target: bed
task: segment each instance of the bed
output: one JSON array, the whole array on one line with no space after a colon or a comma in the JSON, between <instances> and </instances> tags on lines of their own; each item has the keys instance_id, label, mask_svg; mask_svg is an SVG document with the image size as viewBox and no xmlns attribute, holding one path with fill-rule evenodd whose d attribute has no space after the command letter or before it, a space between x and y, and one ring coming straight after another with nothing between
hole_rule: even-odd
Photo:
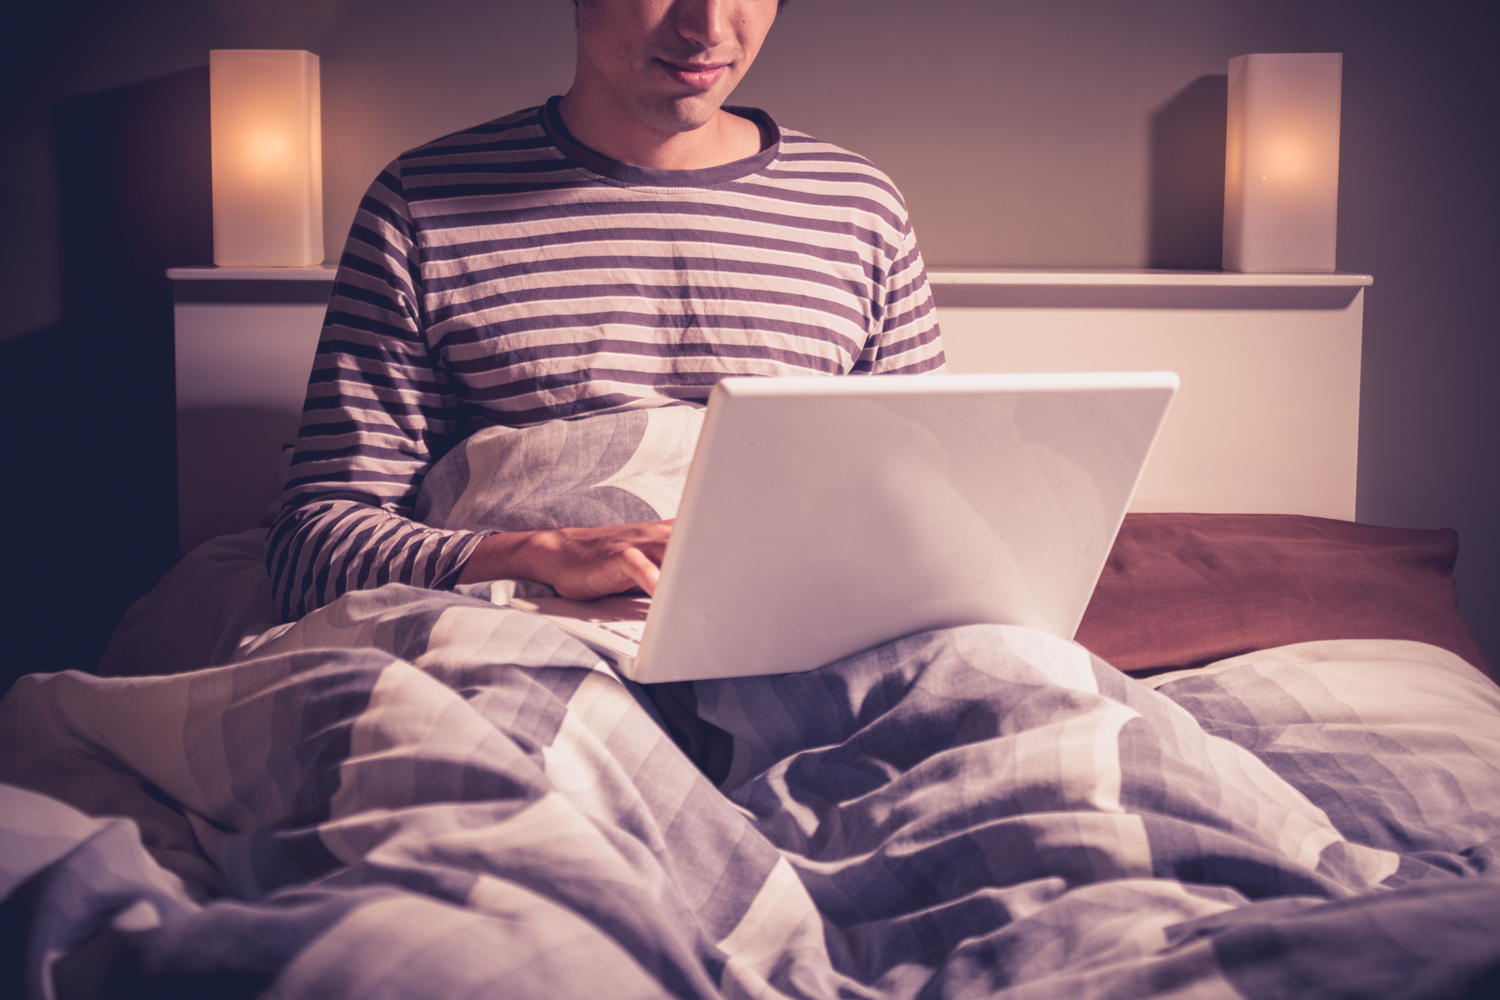
<instances>
[{"instance_id":1,"label":"bed","mask_svg":"<svg viewBox=\"0 0 1500 1000\"><path fill-rule=\"evenodd\" d=\"M11 966L31 997L169 995L419 997L1481 997L1495 992L1500 961L1500 688L1456 608L1453 532L1383 528L1300 514L1138 512L1128 516L1074 644L1019 628L973 626L905 637L810 673L638 687L546 622L506 607L527 585L496 583L429 592L395 584L348 594L293 624L277 624L263 565L263 528L220 537L195 548L122 621L97 676L71 672L22 678L0 705L0 859ZM526 435L475 435L423 482L427 523L530 528L585 509L605 524L621 467L681 469L627 419L606 428L631 446L592 451L567 442L600 417ZM659 476L633 498L669 516L671 491ZM524 496L501 495L522 459L530 471Z\"/></svg>"}]
</instances>

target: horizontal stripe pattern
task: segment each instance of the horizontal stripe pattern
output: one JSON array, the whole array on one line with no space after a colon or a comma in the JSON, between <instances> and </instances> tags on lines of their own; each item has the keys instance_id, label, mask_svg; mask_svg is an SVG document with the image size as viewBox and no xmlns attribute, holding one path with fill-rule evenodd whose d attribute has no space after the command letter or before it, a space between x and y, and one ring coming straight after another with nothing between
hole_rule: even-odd
<instances>
[{"instance_id":1,"label":"horizontal stripe pattern","mask_svg":"<svg viewBox=\"0 0 1500 1000\"><path fill-rule=\"evenodd\" d=\"M609 161L572 140L555 112L555 101L444 138L402 155L375 180L360 205L343 255L311 375L303 419L281 513L268 537L267 560L282 618L292 621L346 592L395 581L426 587L449 587L484 532L431 529L409 520L425 471L465 436L485 427L523 425L684 401L703 402L721 377L915 373L941 370L944 358L930 290L904 204L891 181L862 158L802 134L781 130L762 112L735 108L777 139L756 157L708 170L661 171Z\"/></svg>"}]
</instances>

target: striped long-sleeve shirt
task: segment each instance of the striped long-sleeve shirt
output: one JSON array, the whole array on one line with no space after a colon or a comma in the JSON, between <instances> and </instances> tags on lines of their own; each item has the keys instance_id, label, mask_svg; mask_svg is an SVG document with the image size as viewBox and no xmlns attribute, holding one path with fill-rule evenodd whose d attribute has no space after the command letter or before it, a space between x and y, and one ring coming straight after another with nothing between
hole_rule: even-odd
<instances>
[{"instance_id":1,"label":"striped long-sleeve shirt","mask_svg":"<svg viewBox=\"0 0 1500 1000\"><path fill-rule=\"evenodd\" d=\"M451 586L482 533L432 529L409 519L423 475L454 443L484 426L530 424L606 411L705 400L714 382L727 375L862 374L938 371L944 361L930 291L903 201L891 181L862 158L802 134L781 130L763 112L734 108L775 139L755 157L703 170L656 170L614 162L577 144L562 125L555 99L548 103L451 135L402 155L376 178L360 205L343 255L313 367L291 474L267 546L267 560L282 618L292 621L347 591L398 581L428 587Z\"/></svg>"}]
</instances>

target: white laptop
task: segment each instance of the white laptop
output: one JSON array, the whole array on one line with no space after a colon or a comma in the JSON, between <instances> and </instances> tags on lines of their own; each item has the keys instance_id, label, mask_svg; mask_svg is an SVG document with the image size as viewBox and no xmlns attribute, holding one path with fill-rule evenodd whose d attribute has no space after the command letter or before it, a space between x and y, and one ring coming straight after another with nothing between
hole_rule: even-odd
<instances>
[{"instance_id":1,"label":"white laptop","mask_svg":"<svg viewBox=\"0 0 1500 1000\"><path fill-rule=\"evenodd\" d=\"M1022 624L1073 638L1179 382L1173 372L849 377L725 378L713 390L654 598L617 595L583 603L559 598L511 599L512 606L543 615L591 646L637 682L655 682L805 671L919 630L978 623Z\"/></svg>"}]
</instances>

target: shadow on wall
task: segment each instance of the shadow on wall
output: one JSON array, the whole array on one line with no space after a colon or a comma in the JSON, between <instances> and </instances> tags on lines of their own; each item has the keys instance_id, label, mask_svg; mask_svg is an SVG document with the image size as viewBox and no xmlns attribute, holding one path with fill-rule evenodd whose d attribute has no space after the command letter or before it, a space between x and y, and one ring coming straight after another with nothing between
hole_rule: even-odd
<instances>
[{"instance_id":1,"label":"shadow on wall","mask_svg":"<svg viewBox=\"0 0 1500 1000\"><path fill-rule=\"evenodd\" d=\"M0 345L0 372L15 413L25 415L14 425L11 489L4 491L12 537L10 563L23 583L4 608L9 657L0 674L0 690L22 672L93 668L123 611L152 585L177 558L174 352L171 289L163 271L170 266L212 261L208 75L205 67L61 102L55 112L64 316L60 324Z\"/></svg>"},{"instance_id":2,"label":"shadow on wall","mask_svg":"<svg viewBox=\"0 0 1500 1000\"><path fill-rule=\"evenodd\" d=\"M1217 270L1221 267L1227 103L1227 75L1206 75L1198 78L1153 113L1150 126L1150 169L1148 266L1154 268L1199 269Z\"/></svg>"}]
</instances>

